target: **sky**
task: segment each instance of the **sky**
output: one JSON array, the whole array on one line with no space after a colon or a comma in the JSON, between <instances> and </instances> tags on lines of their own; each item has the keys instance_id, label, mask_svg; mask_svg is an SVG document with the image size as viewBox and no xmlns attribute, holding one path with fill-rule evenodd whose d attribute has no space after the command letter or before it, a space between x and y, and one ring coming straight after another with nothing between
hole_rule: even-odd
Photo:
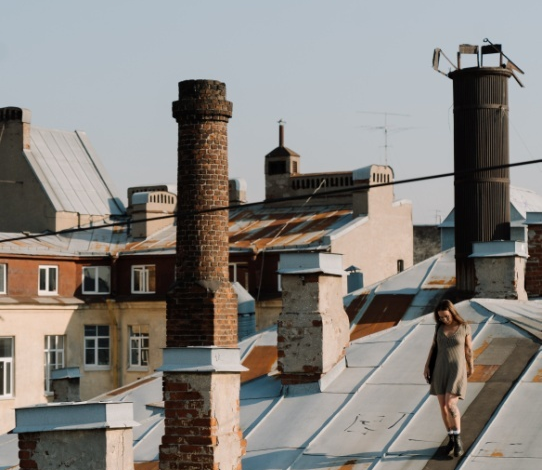
<instances>
[{"instance_id":1,"label":"sky","mask_svg":"<svg viewBox=\"0 0 542 470\"><path fill-rule=\"evenodd\" d=\"M230 177L245 178L251 203L264 199L264 157L278 145L278 120L285 120L285 145L301 155L301 173L354 170L371 164L390 164L398 181L453 171L453 121L452 80L432 70L432 51L438 46L454 63L459 44L483 45L484 37L503 46L503 51L526 73L520 77L525 89L510 79L510 161L514 163L542 158L539 112L542 108L542 40L538 35L542 13L542 1L467 0L357 0L278 0L272 1L237 0L181 0L3 1L0 15L0 105L30 108L33 126L86 132L124 200L128 186L176 182L177 130L170 104L178 98L178 82L190 79L214 79L226 83L228 100L233 101L233 115L228 127ZM430 224L441 221L453 207L453 178L397 185L394 196L412 201L414 224ZM511 168L511 184L541 193L542 164ZM389 131L386 148L383 129L385 122ZM450 71L446 62L441 59L441 70ZM485 64L494 65L493 56Z\"/></svg>"}]
</instances>

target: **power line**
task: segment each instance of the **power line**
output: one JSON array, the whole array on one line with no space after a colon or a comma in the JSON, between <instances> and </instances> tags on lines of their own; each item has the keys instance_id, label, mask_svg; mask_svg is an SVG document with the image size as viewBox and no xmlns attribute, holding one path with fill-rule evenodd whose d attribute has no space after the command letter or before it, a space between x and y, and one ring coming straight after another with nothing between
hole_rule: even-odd
<instances>
[{"instance_id":1,"label":"power line","mask_svg":"<svg viewBox=\"0 0 542 470\"><path fill-rule=\"evenodd\" d=\"M261 205L269 205L277 203L308 199L305 193L304 195L270 199L249 203L224 206L195 211L177 213L135 221L131 219L92 226L66 229L54 232L27 235L0 240L0 243L12 242L16 241L41 238L49 236L62 235L104 228L130 225L136 223L174 218L182 218L202 214L235 209L251 207ZM491 166L474 169L464 170L388 182L372 184L357 185L346 188L329 191L317 192L311 195L312 198L317 198L348 193L373 188L398 185L464 175L481 172L542 163L542 159L538 159L514 163Z\"/></svg>"}]
</instances>

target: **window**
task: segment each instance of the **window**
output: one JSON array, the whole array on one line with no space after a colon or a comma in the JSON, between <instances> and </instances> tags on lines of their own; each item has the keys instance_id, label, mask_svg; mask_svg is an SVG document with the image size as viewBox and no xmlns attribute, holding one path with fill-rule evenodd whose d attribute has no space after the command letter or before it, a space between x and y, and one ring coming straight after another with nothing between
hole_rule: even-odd
<instances>
[{"instance_id":1,"label":"window","mask_svg":"<svg viewBox=\"0 0 542 470\"><path fill-rule=\"evenodd\" d=\"M58 266L39 266L39 282L38 295L48 295L57 294Z\"/></svg>"},{"instance_id":2,"label":"window","mask_svg":"<svg viewBox=\"0 0 542 470\"><path fill-rule=\"evenodd\" d=\"M44 366L45 373L44 374L44 389L46 393L52 393L51 371L56 369L63 368L65 364L64 361L64 336L56 335L47 335L44 339L44 351L45 355Z\"/></svg>"},{"instance_id":3,"label":"window","mask_svg":"<svg viewBox=\"0 0 542 470\"><path fill-rule=\"evenodd\" d=\"M138 367L148 367L149 359L149 327L146 325L129 326L130 347L129 356L129 365L131 368Z\"/></svg>"},{"instance_id":4,"label":"window","mask_svg":"<svg viewBox=\"0 0 542 470\"><path fill-rule=\"evenodd\" d=\"M85 366L105 367L109 367L110 361L110 348L109 325L85 325L84 329L85 335Z\"/></svg>"},{"instance_id":5,"label":"window","mask_svg":"<svg viewBox=\"0 0 542 470\"><path fill-rule=\"evenodd\" d=\"M82 292L85 294L106 294L110 293L110 266L91 266L89 267L83 267L83 277Z\"/></svg>"},{"instance_id":6,"label":"window","mask_svg":"<svg viewBox=\"0 0 542 470\"><path fill-rule=\"evenodd\" d=\"M139 266L132 266L132 293L155 293L155 265L141 265Z\"/></svg>"},{"instance_id":7,"label":"window","mask_svg":"<svg viewBox=\"0 0 542 470\"><path fill-rule=\"evenodd\" d=\"M397 261L397 272L399 273L403 271L404 271L404 260L400 259L398 260Z\"/></svg>"},{"instance_id":8,"label":"window","mask_svg":"<svg viewBox=\"0 0 542 470\"><path fill-rule=\"evenodd\" d=\"M0 294L6 294L7 292L7 286L6 288L7 280L7 265L3 264L0 264Z\"/></svg>"},{"instance_id":9,"label":"window","mask_svg":"<svg viewBox=\"0 0 542 470\"><path fill-rule=\"evenodd\" d=\"M13 396L13 346L14 340L10 337L0 337L0 398L9 398Z\"/></svg>"}]
</instances>

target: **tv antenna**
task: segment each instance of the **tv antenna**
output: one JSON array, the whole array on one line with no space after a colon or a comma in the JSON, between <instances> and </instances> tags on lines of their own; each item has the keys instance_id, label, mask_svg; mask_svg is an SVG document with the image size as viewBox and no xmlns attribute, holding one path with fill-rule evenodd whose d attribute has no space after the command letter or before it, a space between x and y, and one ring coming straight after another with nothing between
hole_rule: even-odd
<instances>
[{"instance_id":1,"label":"tv antenna","mask_svg":"<svg viewBox=\"0 0 542 470\"><path fill-rule=\"evenodd\" d=\"M358 126L370 130L383 130L384 138L384 160L386 167L388 164L388 134L391 132L399 132L405 130L412 129L412 127L397 127L388 125L388 116L393 116L410 117L410 115L397 113L387 112L360 111L358 112L364 114L369 114L384 115L384 124L380 126L368 126L370 125Z\"/></svg>"}]
</instances>

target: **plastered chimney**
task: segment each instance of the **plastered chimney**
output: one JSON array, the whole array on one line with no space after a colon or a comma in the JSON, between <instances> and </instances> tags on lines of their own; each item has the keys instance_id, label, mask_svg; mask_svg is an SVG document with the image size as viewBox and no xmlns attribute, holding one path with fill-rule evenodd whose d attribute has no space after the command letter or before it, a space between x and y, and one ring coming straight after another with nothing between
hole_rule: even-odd
<instances>
[{"instance_id":1,"label":"plastered chimney","mask_svg":"<svg viewBox=\"0 0 542 470\"><path fill-rule=\"evenodd\" d=\"M322 253L281 254L279 267L282 283L283 308L278 321L278 364L283 385L293 385L315 383L320 381L336 365L343 359L349 339L349 321L343 306L342 294L343 282L342 256L337 254Z\"/></svg>"},{"instance_id":2,"label":"plastered chimney","mask_svg":"<svg viewBox=\"0 0 542 470\"><path fill-rule=\"evenodd\" d=\"M176 267L176 281L168 296L166 316L166 347L164 351L163 382L165 409L165 429L159 456L161 470L194 469L240 469L245 446L240 426L239 406L241 365L237 333L237 297L229 280L228 261L228 210L215 210L229 205L228 190L227 125L232 113L232 103L226 100L226 88L224 83L210 80L187 80L179 83L179 100L173 103L173 115L178 124L178 209Z\"/></svg>"},{"instance_id":3,"label":"plastered chimney","mask_svg":"<svg viewBox=\"0 0 542 470\"><path fill-rule=\"evenodd\" d=\"M133 438L132 427L138 425L133 419L132 403L108 402L86 402L42 405L16 409L16 428L12 431L19 435L19 465L21 470L40 470L73 468L79 470L133 470Z\"/></svg>"},{"instance_id":4,"label":"plastered chimney","mask_svg":"<svg viewBox=\"0 0 542 470\"><path fill-rule=\"evenodd\" d=\"M527 300L527 294L525 288L525 272L527 256L527 244L523 242L511 241L494 241L490 242L473 243L473 252L469 257L474 261L475 275L475 297L507 299Z\"/></svg>"}]
</instances>

